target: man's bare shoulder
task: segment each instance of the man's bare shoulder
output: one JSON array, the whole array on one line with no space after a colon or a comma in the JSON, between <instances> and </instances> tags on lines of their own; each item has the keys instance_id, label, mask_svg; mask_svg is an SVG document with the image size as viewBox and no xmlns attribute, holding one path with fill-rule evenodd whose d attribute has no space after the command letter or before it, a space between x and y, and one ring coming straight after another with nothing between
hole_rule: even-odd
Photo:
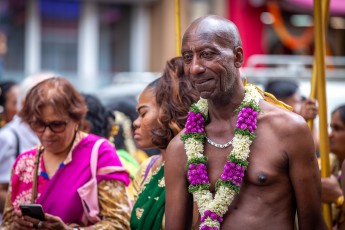
<instances>
[{"instance_id":1,"label":"man's bare shoulder","mask_svg":"<svg viewBox=\"0 0 345 230\"><path fill-rule=\"evenodd\" d=\"M295 113L290 111L271 104L265 101L261 101L260 104L261 112L259 118L259 122L270 127L276 131L274 132L280 133L286 135L292 134L298 132L309 132L307 124L303 118L303 117Z\"/></svg>"},{"instance_id":2,"label":"man's bare shoulder","mask_svg":"<svg viewBox=\"0 0 345 230\"><path fill-rule=\"evenodd\" d=\"M167 150L166 159L168 160L172 159L173 161L177 161L181 162L182 161L186 162L187 160L186 153L185 155L184 145L181 139L181 137L184 133L184 130L183 130L173 138L170 142L167 148Z\"/></svg>"}]
</instances>

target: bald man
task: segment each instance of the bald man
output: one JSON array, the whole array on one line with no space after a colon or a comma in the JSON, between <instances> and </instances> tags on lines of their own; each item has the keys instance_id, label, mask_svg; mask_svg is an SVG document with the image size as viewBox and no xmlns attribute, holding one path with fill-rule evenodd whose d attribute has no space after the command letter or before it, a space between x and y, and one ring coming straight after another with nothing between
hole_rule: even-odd
<instances>
[{"instance_id":1,"label":"bald man","mask_svg":"<svg viewBox=\"0 0 345 230\"><path fill-rule=\"evenodd\" d=\"M243 52L240 35L236 27L230 20L214 15L197 18L187 29L182 39L182 55L184 59L185 73L191 80L203 98L207 100L208 108L208 118L203 127L197 125L196 129L187 126L195 126L196 122L187 122L186 128L170 142L166 155L165 168L166 202L166 229L225 229L237 230L250 229L269 229L290 230L294 229L296 212L297 212L299 229L326 229L321 212L320 176L314 149L313 140L307 125L301 116L278 107L263 100L260 93L252 88L243 86L239 70L243 63ZM252 113L251 120L243 126L237 124L242 122L239 117L247 118ZM193 216L193 201L199 215ZM194 141L195 145L202 148L195 148L186 139ZM249 106L248 98L257 100ZM235 109L245 107L240 113ZM229 171L235 165L236 172ZM240 140L246 140L241 145ZM247 153L249 158L243 158ZM199 104L199 110L203 110ZM212 199L216 195L218 199Z\"/></svg>"}]
</instances>

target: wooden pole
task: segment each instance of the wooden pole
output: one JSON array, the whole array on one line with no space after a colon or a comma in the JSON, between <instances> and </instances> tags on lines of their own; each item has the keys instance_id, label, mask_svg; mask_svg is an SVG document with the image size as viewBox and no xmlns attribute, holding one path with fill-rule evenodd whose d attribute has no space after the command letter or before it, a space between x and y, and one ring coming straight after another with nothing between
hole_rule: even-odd
<instances>
[{"instance_id":1,"label":"wooden pole","mask_svg":"<svg viewBox=\"0 0 345 230\"><path fill-rule=\"evenodd\" d=\"M328 138L327 117L326 85L325 72L325 29L323 17L322 6L322 0L314 0L315 41L315 57L316 61L317 91L317 96L319 104L319 117L320 139L321 172L321 177L329 177L330 173L329 164L329 142ZM332 221L331 208L330 204L323 204L323 212L325 221L329 229L333 228L332 227Z\"/></svg>"},{"instance_id":2,"label":"wooden pole","mask_svg":"<svg viewBox=\"0 0 345 230\"><path fill-rule=\"evenodd\" d=\"M328 23L329 15L329 10L330 0L325 0L321 2L325 3L322 5L322 16L324 24L323 23L324 28L325 38L327 38ZM311 85L310 98L316 99L317 97L317 80L316 71L316 62L315 57L313 63L312 76ZM313 132L313 119L309 119L308 121L308 125L311 130L312 134Z\"/></svg>"},{"instance_id":3,"label":"wooden pole","mask_svg":"<svg viewBox=\"0 0 345 230\"><path fill-rule=\"evenodd\" d=\"M175 26L176 44L176 56L181 56L181 27L180 10L180 0L175 0Z\"/></svg>"}]
</instances>

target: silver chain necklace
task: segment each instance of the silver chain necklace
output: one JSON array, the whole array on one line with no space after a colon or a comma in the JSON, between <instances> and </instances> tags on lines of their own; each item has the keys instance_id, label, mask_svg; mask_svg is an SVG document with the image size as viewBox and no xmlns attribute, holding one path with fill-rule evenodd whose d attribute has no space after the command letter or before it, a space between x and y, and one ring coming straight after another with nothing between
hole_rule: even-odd
<instances>
[{"instance_id":1,"label":"silver chain necklace","mask_svg":"<svg viewBox=\"0 0 345 230\"><path fill-rule=\"evenodd\" d=\"M232 143L233 139L228 142L224 144L218 144L213 141L206 136L205 136L208 143L213 146L217 148L223 149L228 147L228 146L232 145Z\"/></svg>"}]
</instances>

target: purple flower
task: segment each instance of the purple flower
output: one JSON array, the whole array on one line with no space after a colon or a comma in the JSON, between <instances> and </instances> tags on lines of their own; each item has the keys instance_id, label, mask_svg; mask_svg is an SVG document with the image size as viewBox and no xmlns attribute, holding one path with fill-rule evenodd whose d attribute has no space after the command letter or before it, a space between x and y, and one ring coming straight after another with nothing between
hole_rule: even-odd
<instances>
[{"instance_id":1,"label":"purple flower","mask_svg":"<svg viewBox=\"0 0 345 230\"><path fill-rule=\"evenodd\" d=\"M248 127L247 126L246 124L242 124L240 128L240 129L244 130Z\"/></svg>"},{"instance_id":2,"label":"purple flower","mask_svg":"<svg viewBox=\"0 0 345 230\"><path fill-rule=\"evenodd\" d=\"M212 214L211 212L210 218L213 220L217 220L218 219L218 215L217 214L213 212Z\"/></svg>"},{"instance_id":3,"label":"purple flower","mask_svg":"<svg viewBox=\"0 0 345 230\"><path fill-rule=\"evenodd\" d=\"M206 217L210 216L211 212L212 213L210 210L206 210L204 213L205 218Z\"/></svg>"}]
</instances>

